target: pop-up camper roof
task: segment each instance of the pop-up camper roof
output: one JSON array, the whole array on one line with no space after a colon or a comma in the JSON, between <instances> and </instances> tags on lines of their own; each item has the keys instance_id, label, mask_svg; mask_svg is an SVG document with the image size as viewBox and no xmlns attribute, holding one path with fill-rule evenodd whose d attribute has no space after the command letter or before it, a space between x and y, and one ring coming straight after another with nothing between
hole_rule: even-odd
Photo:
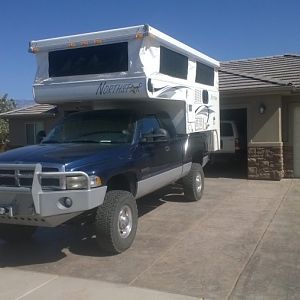
<instances>
[{"instance_id":1,"label":"pop-up camper roof","mask_svg":"<svg viewBox=\"0 0 300 300\"><path fill-rule=\"evenodd\" d=\"M132 27L68 36L35 41L31 41L29 51L36 55L38 68L33 86L35 100L39 103L57 104L67 102L97 101L103 99L135 99L156 98L186 100L189 89L195 89L195 87L218 90L218 72L219 63L215 60L200 52L147 25Z\"/></svg>"}]
</instances>

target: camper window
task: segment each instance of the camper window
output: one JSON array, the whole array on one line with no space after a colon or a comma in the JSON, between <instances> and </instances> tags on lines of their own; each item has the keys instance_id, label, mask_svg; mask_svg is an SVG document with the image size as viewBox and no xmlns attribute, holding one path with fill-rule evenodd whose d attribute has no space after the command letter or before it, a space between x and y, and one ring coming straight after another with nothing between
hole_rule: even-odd
<instances>
[{"instance_id":1,"label":"camper window","mask_svg":"<svg viewBox=\"0 0 300 300\"><path fill-rule=\"evenodd\" d=\"M196 73L196 82L199 83L211 86L214 86L214 68L211 67L199 62L197 62Z\"/></svg>"},{"instance_id":2,"label":"camper window","mask_svg":"<svg viewBox=\"0 0 300 300\"><path fill-rule=\"evenodd\" d=\"M49 77L56 77L80 75L110 73L128 71L128 43L126 42L111 44L72 49L53 51L49 53Z\"/></svg>"},{"instance_id":3,"label":"camper window","mask_svg":"<svg viewBox=\"0 0 300 300\"><path fill-rule=\"evenodd\" d=\"M160 46L160 73L168 75L174 77L183 79L187 79L188 65L188 59L187 57L183 55L166 48L162 46Z\"/></svg>"}]
</instances>

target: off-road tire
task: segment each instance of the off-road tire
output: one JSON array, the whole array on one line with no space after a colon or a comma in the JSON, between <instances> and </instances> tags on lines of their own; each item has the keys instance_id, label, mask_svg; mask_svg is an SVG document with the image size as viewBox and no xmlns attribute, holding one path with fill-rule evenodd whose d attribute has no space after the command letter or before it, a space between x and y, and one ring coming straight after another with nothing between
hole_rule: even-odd
<instances>
[{"instance_id":1,"label":"off-road tire","mask_svg":"<svg viewBox=\"0 0 300 300\"><path fill-rule=\"evenodd\" d=\"M183 186L185 198L190 201L199 201L201 198L203 194L204 186L204 173L201 164L196 163L192 163L191 169L189 173L182 179Z\"/></svg>"},{"instance_id":2,"label":"off-road tire","mask_svg":"<svg viewBox=\"0 0 300 300\"><path fill-rule=\"evenodd\" d=\"M107 191L103 204L98 208L95 220L96 239L99 246L104 252L111 254L117 254L123 252L131 246L135 238L138 220L138 212L135 200L131 192L120 190ZM125 233L120 228L120 220L121 212L123 212L124 208L130 211L132 225L130 230L128 230L128 236L121 236Z\"/></svg>"},{"instance_id":3,"label":"off-road tire","mask_svg":"<svg viewBox=\"0 0 300 300\"><path fill-rule=\"evenodd\" d=\"M8 242L14 243L27 241L31 239L37 228L36 226L14 225L16 224L4 224L0 223L0 239L2 239Z\"/></svg>"}]
</instances>

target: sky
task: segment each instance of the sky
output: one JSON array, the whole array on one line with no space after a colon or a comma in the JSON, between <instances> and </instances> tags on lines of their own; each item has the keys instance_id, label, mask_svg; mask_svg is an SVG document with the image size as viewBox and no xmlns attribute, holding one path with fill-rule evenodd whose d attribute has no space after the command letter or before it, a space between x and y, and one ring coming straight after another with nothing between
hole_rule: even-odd
<instances>
[{"instance_id":1,"label":"sky","mask_svg":"<svg viewBox=\"0 0 300 300\"><path fill-rule=\"evenodd\" d=\"M25 99L32 100L32 84L34 79L36 68L35 58L33 54L28 53L28 45L30 40L34 40L137 25L148 24L163 32L220 61L250 58L291 53L300 53L300 0L159 0L142 1L126 0L119 1L115 0L80 0L5 0L0 3L1 20L0 31L1 44L0 49L0 96L6 94L11 98L21 100Z\"/></svg>"}]
</instances>

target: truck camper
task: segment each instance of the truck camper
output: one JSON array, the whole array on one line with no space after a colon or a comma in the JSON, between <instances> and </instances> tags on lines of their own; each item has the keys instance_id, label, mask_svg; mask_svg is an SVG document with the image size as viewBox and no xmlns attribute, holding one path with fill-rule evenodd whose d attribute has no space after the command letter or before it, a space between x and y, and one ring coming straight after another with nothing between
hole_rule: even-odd
<instances>
[{"instance_id":1,"label":"truck camper","mask_svg":"<svg viewBox=\"0 0 300 300\"><path fill-rule=\"evenodd\" d=\"M200 201L204 187L203 167L208 161L209 153L220 149L220 138L218 75L219 62L147 25L124 28L34 41L30 42L29 51L36 55L37 71L33 86L34 99L38 103L56 104L65 112L65 118L49 132L40 144L12 150L0 155L0 238L7 240L17 240L31 237L38 226L54 227L80 217L92 216L98 245L104 251L117 254L128 249L134 241L138 222L137 199L173 182L181 182L187 201Z\"/></svg>"}]
</instances>

